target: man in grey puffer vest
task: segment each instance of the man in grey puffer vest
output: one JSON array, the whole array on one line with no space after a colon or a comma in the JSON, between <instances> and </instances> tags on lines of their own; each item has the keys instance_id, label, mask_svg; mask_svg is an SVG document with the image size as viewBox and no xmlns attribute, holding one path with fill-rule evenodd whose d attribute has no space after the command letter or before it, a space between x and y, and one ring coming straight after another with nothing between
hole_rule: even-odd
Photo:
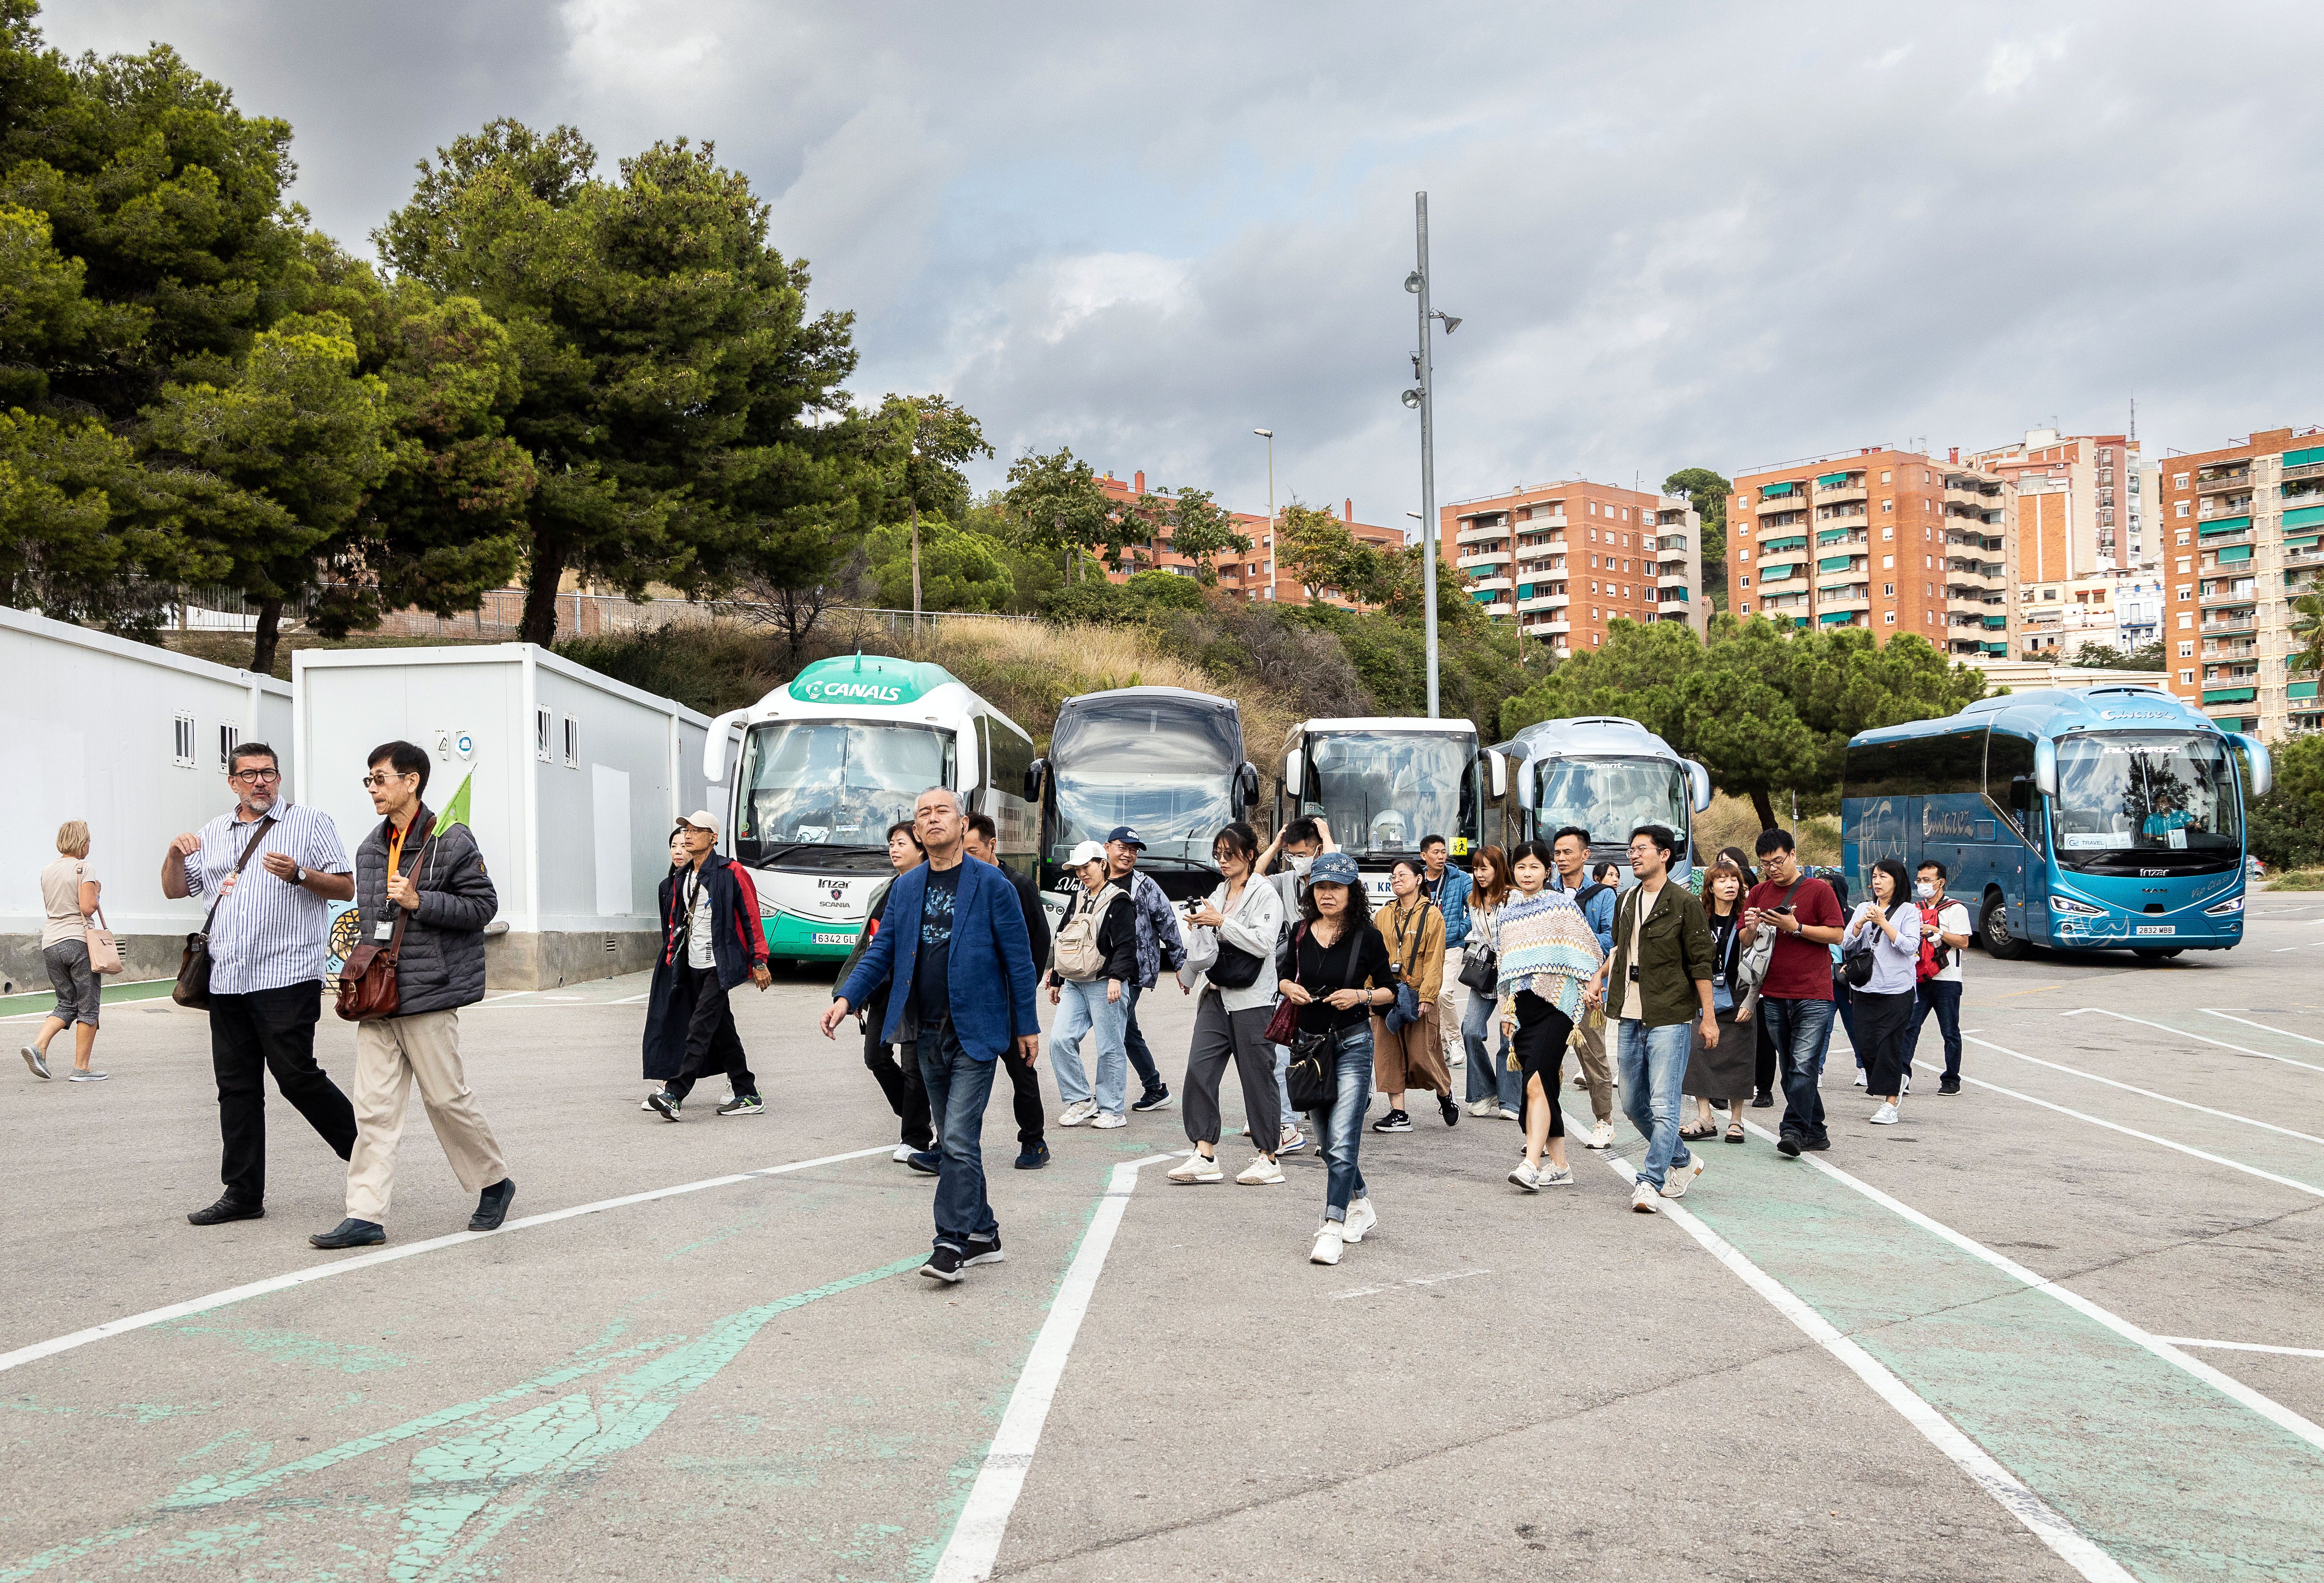
<instances>
[{"instance_id":1,"label":"man in grey puffer vest","mask_svg":"<svg viewBox=\"0 0 2324 1583\"><path fill-rule=\"evenodd\" d=\"M469 1230L497 1230L514 1194L496 1140L466 1079L458 1047L457 1008L481 1000L486 985L483 930L497 910L497 898L470 830L464 825L440 826L420 800L431 768L429 754L412 744L395 740L373 751L364 784L383 821L364 838L355 856L362 940L386 948L401 920L395 1014L359 1022L352 1097L357 1133L348 1166L346 1219L334 1230L309 1237L315 1246L334 1249L383 1244L398 1144L414 1078L435 1133L463 1187L480 1195Z\"/></svg>"}]
</instances>

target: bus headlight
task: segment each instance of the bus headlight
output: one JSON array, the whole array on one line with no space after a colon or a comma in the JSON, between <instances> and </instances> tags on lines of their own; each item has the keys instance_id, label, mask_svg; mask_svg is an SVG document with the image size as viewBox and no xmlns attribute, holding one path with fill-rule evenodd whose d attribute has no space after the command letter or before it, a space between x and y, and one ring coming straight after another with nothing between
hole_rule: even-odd
<instances>
[{"instance_id":1,"label":"bus headlight","mask_svg":"<svg viewBox=\"0 0 2324 1583\"><path fill-rule=\"evenodd\" d=\"M2068 897L2052 893L2049 903L2052 912L2064 916L2094 918L2106 916L2106 909Z\"/></svg>"},{"instance_id":2,"label":"bus headlight","mask_svg":"<svg viewBox=\"0 0 2324 1583\"><path fill-rule=\"evenodd\" d=\"M2204 909L2206 916L2217 917L2238 914L2245 911L2246 896L2238 894Z\"/></svg>"}]
</instances>

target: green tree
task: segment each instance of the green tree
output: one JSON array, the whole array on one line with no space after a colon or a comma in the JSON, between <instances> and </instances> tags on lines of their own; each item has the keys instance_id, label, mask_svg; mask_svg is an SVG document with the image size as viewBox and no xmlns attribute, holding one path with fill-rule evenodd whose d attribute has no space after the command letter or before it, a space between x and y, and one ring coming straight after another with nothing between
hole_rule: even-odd
<instances>
[{"instance_id":1,"label":"green tree","mask_svg":"<svg viewBox=\"0 0 2324 1583\"><path fill-rule=\"evenodd\" d=\"M1238 530L1231 514L1216 505L1209 491L1183 488L1168 505L1167 520L1170 530L1170 549L1197 563L1197 579L1204 588L1215 587L1218 579L1215 560L1227 551L1239 556L1250 553L1254 541Z\"/></svg>"},{"instance_id":2,"label":"green tree","mask_svg":"<svg viewBox=\"0 0 2324 1583\"><path fill-rule=\"evenodd\" d=\"M2164 641L2158 639L2127 652L2109 644L2086 643L2063 662L2072 667L2161 671L2167 668Z\"/></svg>"},{"instance_id":3,"label":"green tree","mask_svg":"<svg viewBox=\"0 0 2324 1583\"><path fill-rule=\"evenodd\" d=\"M2291 635L2295 647L2287 661L2288 671L2314 672L2324 669L2324 596L2311 591L2291 600L2292 619ZM2160 642L2153 645L2157 654L2157 662L2152 669L2162 670Z\"/></svg>"},{"instance_id":4,"label":"green tree","mask_svg":"<svg viewBox=\"0 0 2324 1583\"><path fill-rule=\"evenodd\" d=\"M86 295L87 265L59 253L44 214L0 201L0 406L40 407L49 401L51 372L77 370L135 347L151 315L130 306L96 301Z\"/></svg>"},{"instance_id":5,"label":"green tree","mask_svg":"<svg viewBox=\"0 0 2324 1583\"><path fill-rule=\"evenodd\" d=\"M993 612L1006 608L1015 591L1007 563L1006 545L989 536L956 528L942 518L930 516L920 520L917 570L913 557L913 531L909 524L885 525L872 531L867 546L882 604L892 609L907 608L918 585L923 608L932 611Z\"/></svg>"},{"instance_id":6,"label":"green tree","mask_svg":"<svg viewBox=\"0 0 2324 1583\"><path fill-rule=\"evenodd\" d=\"M1348 584L1377 574L1372 564L1359 556L1360 544L1346 523L1328 510L1312 507L1295 500L1283 508L1276 531L1277 565L1297 576L1309 601L1320 600L1327 588L1346 591Z\"/></svg>"},{"instance_id":7,"label":"green tree","mask_svg":"<svg viewBox=\"0 0 2324 1583\"><path fill-rule=\"evenodd\" d=\"M1123 513L1099 483L1093 469L1065 448L1046 456L1028 452L1012 462L997 505L1022 525L1019 542L1028 551L1050 551L1069 556L1073 573L1077 581L1084 552L1102 552L1110 563L1119 566L1130 532Z\"/></svg>"},{"instance_id":8,"label":"green tree","mask_svg":"<svg viewBox=\"0 0 2324 1583\"><path fill-rule=\"evenodd\" d=\"M1726 508L1732 486L1730 480L1709 468L1688 467L1670 474L1662 484L1665 495L1684 493L1701 520L1701 559L1702 585L1707 597L1712 590L1725 590Z\"/></svg>"},{"instance_id":9,"label":"green tree","mask_svg":"<svg viewBox=\"0 0 2324 1583\"><path fill-rule=\"evenodd\" d=\"M176 540L149 519L141 526L131 511L116 510L116 499L140 497L140 473L132 447L93 420L67 423L17 409L0 414L0 601L17 607L37 606L59 619L95 618L134 628L158 616L158 610L124 611L124 597L134 595L123 574L143 560L173 558Z\"/></svg>"},{"instance_id":10,"label":"green tree","mask_svg":"<svg viewBox=\"0 0 2324 1583\"><path fill-rule=\"evenodd\" d=\"M2252 798L2247 772L2243 782L2249 818L2248 842L2251 851L2273 869L2313 868L2324 865L2324 735L2311 734L2273 745L2272 752L2275 784L2266 798Z\"/></svg>"},{"instance_id":11,"label":"green tree","mask_svg":"<svg viewBox=\"0 0 2324 1583\"><path fill-rule=\"evenodd\" d=\"M977 457L993 455L974 416L942 395L904 396L890 394L883 404L880 420L890 434L895 460L890 486L895 502L908 514L910 577L908 584L908 604L890 607L922 609L920 523L923 512L956 523L967 511L971 492L962 467Z\"/></svg>"}]
</instances>

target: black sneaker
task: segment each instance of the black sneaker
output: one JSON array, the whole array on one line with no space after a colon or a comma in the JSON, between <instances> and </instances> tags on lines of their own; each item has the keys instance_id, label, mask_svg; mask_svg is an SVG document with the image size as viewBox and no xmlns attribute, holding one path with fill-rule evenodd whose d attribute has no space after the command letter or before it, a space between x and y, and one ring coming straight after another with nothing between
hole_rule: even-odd
<instances>
[{"instance_id":1,"label":"black sneaker","mask_svg":"<svg viewBox=\"0 0 2324 1583\"><path fill-rule=\"evenodd\" d=\"M1440 1095L1439 1099L1440 1111L1445 1125L1448 1128L1457 1125L1460 1118L1460 1106L1449 1096Z\"/></svg>"},{"instance_id":2,"label":"black sneaker","mask_svg":"<svg viewBox=\"0 0 2324 1583\"><path fill-rule=\"evenodd\" d=\"M933 1176L940 1175L942 1156L934 1151L917 1151L910 1155L907 1162L908 1169L915 1172Z\"/></svg>"},{"instance_id":3,"label":"black sneaker","mask_svg":"<svg viewBox=\"0 0 2324 1583\"><path fill-rule=\"evenodd\" d=\"M1939 1095L1957 1095L1960 1090L1960 1080L1957 1078L1945 1078L1941 1080Z\"/></svg>"},{"instance_id":4,"label":"black sneaker","mask_svg":"<svg viewBox=\"0 0 2324 1583\"><path fill-rule=\"evenodd\" d=\"M383 1226L348 1217L331 1231L309 1236L310 1245L318 1249L337 1250L383 1244L386 1240Z\"/></svg>"},{"instance_id":5,"label":"black sneaker","mask_svg":"<svg viewBox=\"0 0 2324 1583\"><path fill-rule=\"evenodd\" d=\"M1371 1130L1377 1133L1409 1133L1414 1129L1408 1114L1402 1109L1392 1109L1374 1124Z\"/></svg>"},{"instance_id":6,"label":"black sneaker","mask_svg":"<svg viewBox=\"0 0 2324 1583\"><path fill-rule=\"evenodd\" d=\"M1803 1150L1801 1141L1795 1134L1784 1133L1779 1137L1776 1147L1778 1153L1787 1158L1797 1158Z\"/></svg>"},{"instance_id":7,"label":"black sneaker","mask_svg":"<svg viewBox=\"0 0 2324 1583\"><path fill-rule=\"evenodd\" d=\"M1172 1097L1167 1086L1164 1085L1145 1092L1130 1107L1133 1111L1148 1112L1167 1107L1170 1103Z\"/></svg>"},{"instance_id":8,"label":"black sneaker","mask_svg":"<svg viewBox=\"0 0 2324 1583\"><path fill-rule=\"evenodd\" d=\"M211 1205L188 1214L187 1218L190 1224L199 1227L233 1221L263 1218L265 1214L262 1205L242 1203L227 1196L223 1196Z\"/></svg>"},{"instance_id":9,"label":"black sneaker","mask_svg":"<svg viewBox=\"0 0 2324 1583\"><path fill-rule=\"evenodd\" d=\"M716 1114L720 1116L750 1115L763 1114L765 1107L761 1096L754 1094L737 1096L717 1107Z\"/></svg>"},{"instance_id":10,"label":"black sneaker","mask_svg":"<svg viewBox=\"0 0 2324 1583\"><path fill-rule=\"evenodd\" d=\"M934 1249L929 1259L921 1268L919 1273L926 1277L949 1284L956 1284L962 1281L964 1257L961 1250L946 1244L939 1244Z\"/></svg>"},{"instance_id":11,"label":"black sneaker","mask_svg":"<svg viewBox=\"0 0 2324 1583\"><path fill-rule=\"evenodd\" d=\"M1023 1147L1014 1162L1016 1170L1038 1170L1046 1167L1050 1159L1050 1151L1045 1142L1038 1142Z\"/></svg>"},{"instance_id":12,"label":"black sneaker","mask_svg":"<svg viewBox=\"0 0 2324 1583\"><path fill-rule=\"evenodd\" d=\"M665 1088L647 1097L647 1104L657 1113L672 1124L680 1120L681 1101Z\"/></svg>"},{"instance_id":13,"label":"black sneaker","mask_svg":"<svg viewBox=\"0 0 2324 1583\"><path fill-rule=\"evenodd\" d=\"M1755 1094L1750 1103L1753 1108L1770 1108L1774 1103L1771 1092L1763 1088Z\"/></svg>"},{"instance_id":14,"label":"black sneaker","mask_svg":"<svg viewBox=\"0 0 2324 1583\"><path fill-rule=\"evenodd\" d=\"M1004 1255L997 1231L989 1238L973 1236L968 1239L965 1257L963 1261L964 1267L1003 1263Z\"/></svg>"},{"instance_id":15,"label":"black sneaker","mask_svg":"<svg viewBox=\"0 0 2324 1583\"><path fill-rule=\"evenodd\" d=\"M490 1185L482 1190L477 1206L468 1224L467 1230L481 1232L498 1230L504 1219L514 1191L512 1179L503 1178L500 1182Z\"/></svg>"},{"instance_id":16,"label":"black sneaker","mask_svg":"<svg viewBox=\"0 0 2324 1583\"><path fill-rule=\"evenodd\" d=\"M1805 1152L1828 1152L1831 1145L1828 1134L1815 1138L1803 1141L1801 1146Z\"/></svg>"}]
</instances>

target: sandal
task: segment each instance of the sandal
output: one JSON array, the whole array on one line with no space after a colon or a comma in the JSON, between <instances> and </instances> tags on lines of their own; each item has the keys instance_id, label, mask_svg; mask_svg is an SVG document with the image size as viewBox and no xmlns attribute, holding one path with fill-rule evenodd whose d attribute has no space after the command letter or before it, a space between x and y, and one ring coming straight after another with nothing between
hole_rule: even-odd
<instances>
[{"instance_id":1,"label":"sandal","mask_svg":"<svg viewBox=\"0 0 2324 1583\"><path fill-rule=\"evenodd\" d=\"M1726 1143L1744 1143L1747 1140L1745 1130L1740 1122L1731 1123L1727 1128L1724 1135Z\"/></svg>"},{"instance_id":2,"label":"sandal","mask_svg":"<svg viewBox=\"0 0 2324 1583\"><path fill-rule=\"evenodd\" d=\"M1705 1126L1698 1124L1682 1126L1678 1134L1683 1141L1691 1142L1704 1141L1717 1134L1716 1126Z\"/></svg>"}]
</instances>

